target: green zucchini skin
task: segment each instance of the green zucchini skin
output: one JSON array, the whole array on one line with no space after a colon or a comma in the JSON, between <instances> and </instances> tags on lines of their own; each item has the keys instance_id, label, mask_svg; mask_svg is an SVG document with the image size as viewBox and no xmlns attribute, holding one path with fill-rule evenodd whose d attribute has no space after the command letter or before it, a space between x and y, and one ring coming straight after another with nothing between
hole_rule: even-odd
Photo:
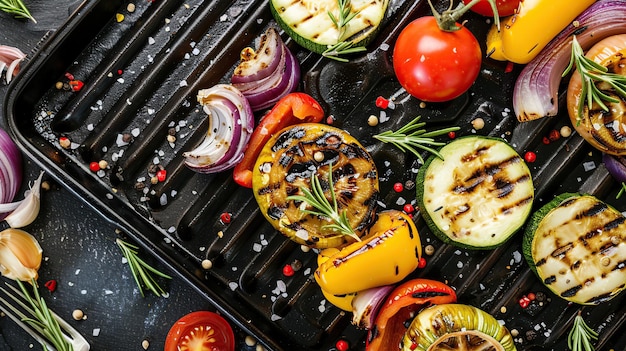
<instances>
[{"instance_id":1,"label":"green zucchini skin","mask_svg":"<svg viewBox=\"0 0 626 351\"><path fill-rule=\"evenodd\" d=\"M523 254L530 268L544 284L549 289L556 295L568 301L583 305L596 305L612 299L626 288L626 218L618 210L589 194L565 193L557 196L538 210L532 215L523 237Z\"/></svg>"},{"instance_id":2,"label":"green zucchini skin","mask_svg":"<svg viewBox=\"0 0 626 351\"><path fill-rule=\"evenodd\" d=\"M353 46L368 46L376 36L386 15L389 0L380 0L366 1L362 0L352 1L353 13L358 12L356 16L348 23L348 28L344 38L339 38L339 32L330 19L328 11L338 17L338 0L270 0L269 4L271 13L277 23L296 43L308 50L320 54L324 53L328 48L342 41L351 42ZM308 30L295 18L290 18L290 11L296 8L309 9L309 13L303 13L299 11L298 15L307 22ZM312 33L311 28L318 30Z\"/></svg>"},{"instance_id":3,"label":"green zucchini skin","mask_svg":"<svg viewBox=\"0 0 626 351\"><path fill-rule=\"evenodd\" d=\"M503 138L472 135L458 138L443 146L439 151L444 160L432 154L420 168L416 180L417 200L420 212L431 231L445 243L468 249L488 250L500 246L512 237L524 224L531 212L534 198L534 188L530 171L522 158ZM463 222L463 228L454 228ZM444 188L436 183L444 183Z\"/></svg>"}]
</instances>

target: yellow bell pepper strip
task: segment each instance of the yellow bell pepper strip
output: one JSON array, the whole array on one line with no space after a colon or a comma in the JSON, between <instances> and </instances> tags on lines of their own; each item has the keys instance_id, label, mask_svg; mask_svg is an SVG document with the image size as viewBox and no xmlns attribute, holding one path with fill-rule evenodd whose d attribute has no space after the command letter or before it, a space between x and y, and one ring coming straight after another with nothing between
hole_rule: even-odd
<instances>
[{"instance_id":1,"label":"yellow bell pepper strip","mask_svg":"<svg viewBox=\"0 0 626 351\"><path fill-rule=\"evenodd\" d=\"M369 331L366 346L366 351L385 351L389 345L399 345L403 337L407 330L405 323L421 310L432 305L451 303L455 303L457 299L455 291L449 286L441 282L433 280L420 278L416 278L405 282L396 287L388 296L386 300L380 308L376 317L374 325Z\"/></svg>"},{"instance_id":2,"label":"yellow bell pepper strip","mask_svg":"<svg viewBox=\"0 0 626 351\"><path fill-rule=\"evenodd\" d=\"M352 312L352 302L355 296L356 296L356 292L345 294L335 295L328 292L322 289L322 292L326 300L333 305L343 310L348 312ZM335 248L328 248L319 252L317 258L317 262L318 266L325 262L340 251L339 249Z\"/></svg>"},{"instance_id":3,"label":"yellow bell pepper strip","mask_svg":"<svg viewBox=\"0 0 626 351\"><path fill-rule=\"evenodd\" d=\"M418 266L422 251L419 234L412 219L405 213L395 210L388 210L379 213L377 219L360 242L353 243L342 248L319 266L315 272L314 276L321 289L330 294L338 295L347 294L375 287L397 283L414 271Z\"/></svg>"},{"instance_id":4,"label":"yellow bell pepper strip","mask_svg":"<svg viewBox=\"0 0 626 351\"><path fill-rule=\"evenodd\" d=\"M508 18L501 27L500 33L502 49L502 55L509 61L520 64L525 64L529 62L560 32L596 0L525 0L520 3L517 13ZM498 42L492 37L487 46L488 53L497 48ZM490 56L495 59L501 56Z\"/></svg>"},{"instance_id":5,"label":"yellow bell pepper strip","mask_svg":"<svg viewBox=\"0 0 626 351\"><path fill-rule=\"evenodd\" d=\"M262 118L257 127L253 131L241 162L235 166L233 173L233 179L240 185L248 188L252 188L252 169L256 162L258 156L263 147L273 134L287 127L298 123L313 122L320 122L324 116L324 112L320 104L308 94L298 92L288 94L279 100L267 115Z\"/></svg>"}]
</instances>

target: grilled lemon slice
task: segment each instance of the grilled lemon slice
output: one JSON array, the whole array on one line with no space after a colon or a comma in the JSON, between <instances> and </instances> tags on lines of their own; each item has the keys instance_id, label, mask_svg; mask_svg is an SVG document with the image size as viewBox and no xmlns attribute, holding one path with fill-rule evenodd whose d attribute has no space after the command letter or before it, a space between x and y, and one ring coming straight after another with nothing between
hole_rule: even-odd
<instances>
[{"instance_id":1,"label":"grilled lemon slice","mask_svg":"<svg viewBox=\"0 0 626 351\"><path fill-rule=\"evenodd\" d=\"M432 155L419 170L417 178L417 198L422 215L433 233L445 242L470 249L489 249L499 246L512 236L524 223L531 211L534 195L534 189L531 174L526 164L514 149L502 139L482 136L469 136L456 139L438 150L444 159Z\"/></svg>"},{"instance_id":2,"label":"grilled lemon slice","mask_svg":"<svg viewBox=\"0 0 626 351\"><path fill-rule=\"evenodd\" d=\"M378 175L373 159L357 140L341 129L321 124L311 123L303 123L283 130L275 135L266 143L259 156L253 172L253 192L262 213L275 228L292 240L300 244L315 248L337 247L355 240L327 226L331 223L328 218L308 213L304 209L315 210L305 203L287 199L290 195L303 195L301 188L311 188L311 175L317 176L324 191L324 196L332 203L331 190L335 193L339 214L345 211L351 226L359 237L364 235L374 216L379 192ZM328 170L332 166L333 189L329 189Z\"/></svg>"},{"instance_id":3,"label":"grilled lemon slice","mask_svg":"<svg viewBox=\"0 0 626 351\"><path fill-rule=\"evenodd\" d=\"M566 300L580 304L595 305L613 298L625 288L626 282L626 218L617 210L591 195L584 195L567 193L558 196L534 213L524 235L523 250L530 267L550 290Z\"/></svg>"},{"instance_id":4,"label":"grilled lemon slice","mask_svg":"<svg viewBox=\"0 0 626 351\"><path fill-rule=\"evenodd\" d=\"M407 351L411 350L418 351L450 351L454 350L465 351L512 351L516 350L513 339L508 330L497 321L494 317L483 311L472 306L460 304L443 304L441 305L434 305L423 310L413 319L401 343L401 349Z\"/></svg>"}]
</instances>

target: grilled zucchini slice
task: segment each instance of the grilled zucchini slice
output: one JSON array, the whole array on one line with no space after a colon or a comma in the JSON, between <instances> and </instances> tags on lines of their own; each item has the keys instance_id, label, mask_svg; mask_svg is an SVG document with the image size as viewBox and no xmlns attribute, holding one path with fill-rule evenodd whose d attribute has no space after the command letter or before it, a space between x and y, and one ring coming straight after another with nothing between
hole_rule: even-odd
<instances>
[{"instance_id":1,"label":"grilled zucchini slice","mask_svg":"<svg viewBox=\"0 0 626 351\"><path fill-rule=\"evenodd\" d=\"M341 42L350 42L354 46L366 46L374 38L385 15L389 0L350 0L350 16L354 16L342 30L334 23L329 14L333 15L336 19L340 18L339 0L270 0L271 11L277 23L298 44L311 51L321 54L329 48Z\"/></svg>"},{"instance_id":2,"label":"grilled zucchini slice","mask_svg":"<svg viewBox=\"0 0 626 351\"><path fill-rule=\"evenodd\" d=\"M423 310L413 319L400 345L402 350L427 351L451 350L468 351L512 351L516 350L512 337L508 330L489 314L473 306L460 304L443 304L434 305Z\"/></svg>"},{"instance_id":3,"label":"grilled zucchini slice","mask_svg":"<svg viewBox=\"0 0 626 351\"><path fill-rule=\"evenodd\" d=\"M530 267L550 290L567 301L585 305L595 305L611 299L624 290L626 283L626 218L616 209L593 196L570 193L566 193L558 196L534 213L525 231L523 245L524 255Z\"/></svg>"},{"instance_id":4,"label":"grilled zucchini slice","mask_svg":"<svg viewBox=\"0 0 626 351\"><path fill-rule=\"evenodd\" d=\"M518 231L530 214L534 197L534 189L530 172L524 161L510 145L500 138L477 136L459 137L438 150L443 159L432 155L418 171L417 180L417 198L421 214L434 234L444 242L471 249L491 249L502 244Z\"/></svg>"},{"instance_id":5,"label":"grilled zucchini slice","mask_svg":"<svg viewBox=\"0 0 626 351\"><path fill-rule=\"evenodd\" d=\"M293 195L303 195L301 188L310 188L311 176L316 175L319 179L327 199L332 203L331 191L335 192L339 213L346 211L348 219L357 236L362 237L375 216L375 212L379 195L378 173L372 157L356 139L343 130L330 126L314 123L304 123L284 129L273 136L266 144L258 157L253 173L253 192L262 213L273 226L287 237L300 244L315 248L338 247L355 240L327 226L332 223L325 217L310 214L302 210L306 203L292 201L286 198ZM332 164L333 189L329 189L328 171ZM307 207L310 211L315 209Z\"/></svg>"}]
</instances>

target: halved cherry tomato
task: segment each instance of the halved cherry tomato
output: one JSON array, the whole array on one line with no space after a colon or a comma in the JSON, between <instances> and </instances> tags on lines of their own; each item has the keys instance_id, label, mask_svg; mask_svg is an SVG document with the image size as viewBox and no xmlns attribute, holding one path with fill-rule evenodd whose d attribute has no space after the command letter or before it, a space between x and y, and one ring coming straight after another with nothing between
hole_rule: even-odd
<instances>
[{"instance_id":1,"label":"halved cherry tomato","mask_svg":"<svg viewBox=\"0 0 626 351\"><path fill-rule=\"evenodd\" d=\"M308 94L296 92L287 95L277 102L268 114L263 117L253 132L250 139L241 162L234 167L233 178L239 185L250 188L252 187L252 170L255 164L260 151L273 134L287 127L298 123L313 122L320 122L324 116L324 112L320 104Z\"/></svg>"},{"instance_id":2,"label":"halved cherry tomato","mask_svg":"<svg viewBox=\"0 0 626 351\"><path fill-rule=\"evenodd\" d=\"M413 96L424 101L433 102L440 102L452 100L467 91L476 79L480 70L482 59L482 53L478 42L474 35L465 27L457 24L460 28L454 31L441 30L434 16L423 16L409 23L401 32L395 44L393 55L393 65L396 76L400 84Z\"/></svg>"},{"instance_id":3,"label":"halved cherry tomato","mask_svg":"<svg viewBox=\"0 0 626 351\"><path fill-rule=\"evenodd\" d=\"M496 0L496 6L498 11L498 15L502 17L511 15L515 13L519 6L520 0ZM477 3L470 8L474 12L484 16L493 17L493 11L490 4L488 0L482 0ZM462 0L466 5L473 0Z\"/></svg>"},{"instance_id":4,"label":"halved cherry tomato","mask_svg":"<svg viewBox=\"0 0 626 351\"><path fill-rule=\"evenodd\" d=\"M440 304L452 303L456 302L456 293L452 288L441 282L429 279L417 278L406 282L395 288L389 295L377 314L374 326L369 330L367 340L366 351L382 351L389 350L389 345L398 345L406 332L408 323L417 312L431 305Z\"/></svg>"},{"instance_id":5,"label":"halved cherry tomato","mask_svg":"<svg viewBox=\"0 0 626 351\"><path fill-rule=\"evenodd\" d=\"M166 338L164 351L235 351L235 342L234 333L229 323L222 317L214 312L206 311L196 311L188 314L180 318L171 328Z\"/></svg>"}]
</instances>

